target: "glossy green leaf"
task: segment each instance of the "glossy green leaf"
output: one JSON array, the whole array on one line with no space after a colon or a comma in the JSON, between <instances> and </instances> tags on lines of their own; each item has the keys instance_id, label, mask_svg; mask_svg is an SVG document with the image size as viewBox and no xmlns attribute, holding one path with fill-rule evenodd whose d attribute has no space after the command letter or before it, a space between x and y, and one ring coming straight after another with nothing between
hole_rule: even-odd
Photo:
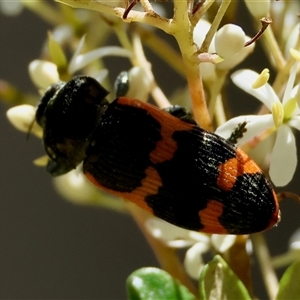
<instances>
[{"instance_id":1,"label":"glossy green leaf","mask_svg":"<svg viewBox=\"0 0 300 300\"><path fill-rule=\"evenodd\" d=\"M137 270L130 275L127 280L127 291L128 299L133 300L156 300L160 299L169 300L193 300L195 299L194 295L189 292L187 288L182 285L170 275L166 272L160 269L152 267L142 268Z\"/></svg>"},{"instance_id":2,"label":"glossy green leaf","mask_svg":"<svg viewBox=\"0 0 300 300\"><path fill-rule=\"evenodd\" d=\"M237 299L242 300L251 298L247 290L243 284L223 259L220 255L216 255L213 260L206 265L203 269L200 275L199 282L199 292L201 300L216 299Z\"/></svg>"},{"instance_id":3,"label":"glossy green leaf","mask_svg":"<svg viewBox=\"0 0 300 300\"><path fill-rule=\"evenodd\" d=\"M277 300L296 299L300 299L300 286L299 282L300 274L300 261L297 261L291 265L285 272L282 277L280 281L278 294L276 298Z\"/></svg>"}]
</instances>

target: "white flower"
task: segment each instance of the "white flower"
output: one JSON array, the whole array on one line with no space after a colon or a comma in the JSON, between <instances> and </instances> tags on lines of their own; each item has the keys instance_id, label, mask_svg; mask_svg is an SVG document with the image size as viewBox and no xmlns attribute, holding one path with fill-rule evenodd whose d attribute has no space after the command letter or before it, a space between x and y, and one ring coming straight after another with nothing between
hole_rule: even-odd
<instances>
[{"instance_id":1,"label":"white flower","mask_svg":"<svg viewBox=\"0 0 300 300\"><path fill-rule=\"evenodd\" d=\"M189 248L186 253L184 261L184 265L187 272L191 277L197 280L204 265L203 255L212 248L219 253L224 253L233 245L236 239L237 235L217 235L219 234L208 235L203 233L187 230L176 226L154 217L147 220L146 223L146 227L151 234L156 238L162 241L167 245L174 248Z\"/></svg>"},{"instance_id":2,"label":"white flower","mask_svg":"<svg viewBox=\"0 0 300 300\"><path fill-rule=\"evenodd\" d=\"M292 68L286 87L285 92L281 101L271 86L266 82L268 78L268 73L265 69L260 75L250 70L241 70L234 73L231 78L236 85L259 100L270 110L271 114L259 115L252 115L240 116L232 119L219 127L215 132L219 135L228 138L233 129L243 122L247 122L247 129L242 138L239 139L238 144L243 144L251 140L255 137L269 129L270 130L276 131L276 138L275 143L271 152L269 174L271 179L276 186L283 186L289 183L292 178L296 168L297 162L296 147L295 138L293 133L291 127L300 130L299 85L293 88L297 69L297 63ZM262 84L256 80L261 80L264 78Z\"/></svg>"},{"instance_id":3,"label":"white flower","mask_svg":"<svg viewBox=\"0 0 300 300\"><path fill-rule=\"evenodd\" d=\"M204 62L200 63L200 68L202 76L204 81L209 82L215 82L217 75L217 70L228 70L234 67L244 60L254 49L255 43L253 43L245 48L244 45L250 38L246 36L242 28L236 25L232 24L227 24L218 30L216 34L213 38L208 50L209 53L216 53L224 60L220 60L221 62L214 64L210 62ZM205 37L211 26L210 23L202 19L201 18L194 29L193 36L194 42L200 47L204 41Z\"/></svg>"}]
</instances>

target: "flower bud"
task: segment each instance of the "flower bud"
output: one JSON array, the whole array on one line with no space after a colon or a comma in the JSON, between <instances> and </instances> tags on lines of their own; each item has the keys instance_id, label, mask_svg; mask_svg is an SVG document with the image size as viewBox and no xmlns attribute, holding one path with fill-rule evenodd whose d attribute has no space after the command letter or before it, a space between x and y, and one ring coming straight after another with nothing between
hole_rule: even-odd
<instances>
[{"instance_id":1,"label":"flower bud","mask_svg":"<svg viewBox=\"0 0 300 300\"><path fill-rule=\"evenodd\" d=\"M245 58L253 52L255 45L255 43L253 43L246 47L243 47L239 52L228 58L216 65L216 68L219 70L228 70L233 68L243 61ZM246 39L250 39L247 37L246 35Z\"/></svg>"},{"instance_id":2,"label":"flower bud","mask_svg":"<svg viewBox=\"0 0 300 300\"><path fill-rule=\"evenodd\" d=\"M128 73L129 77L129 89L125 96L127 96L138 99L142 101L147 101L150 92L151 86L151 79L148 77L146 72L144 68L140 67L137 66L130 69Z\"/></svg>"},{"instance_id":3,"label":"flower bud","mask_svg":"<svg viewBox=\"0 0 300 300\"><path fill-rule=\"evenodd\" d=\"M7 112L7 117L11 124L17 129L24 132L30 132L34 133L37 137L42 137L42 129L35 121L35 117L36 109L35 107L30 105L25 104L23 105L17 106L10 108Z\"/></svg>"},{"instance_id":4,"label":"flower bud","mask_svg":"<svg viewBox=\"0 0 300 300\"><path fill-rule=\"evenodd\" d=\"M235 54L239 52L244 48L245 40L245 34L242 28L239 26L232 24L228 24L226 25L225 25L220 29L218 31L215 38L215 47L218 54L220 56L224 59L230 58L231 57Z\"/></svg>"},{"instance_id":5,"label":"flower bud","mask_svg":"<svg viewBox=\"0 0 300 300\"><path fill-rule=\"evenodd\" d=\"M87 204L91 203L96 196L98 191L95 186L90 183L86 178L82 172L80 167L75 170L73 170L61 176L56 177L54 181L55 188L59 191L59 193L67 199L74 203L81 204Z\"/></svg>"},{"instance_id":6,"label":"flower bud","mask_svg":"<svg viewBox=\"0 0 300 300\"><path fill-rule=\"evenodd\" d=\"M40 88L45 89L52 84L59 81L59 76L56 65L50 62L41 60L33 60L29 65L29 73L31 78L35 85Z\"/></svg>"}]
</instances>

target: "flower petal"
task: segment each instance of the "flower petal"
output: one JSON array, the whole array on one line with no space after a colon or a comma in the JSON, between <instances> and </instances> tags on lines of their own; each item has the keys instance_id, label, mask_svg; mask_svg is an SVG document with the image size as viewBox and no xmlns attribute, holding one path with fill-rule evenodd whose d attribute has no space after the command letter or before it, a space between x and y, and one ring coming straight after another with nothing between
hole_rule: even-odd
<instances>
[{"instance_id":1,"label":"flower petal","mask_svg":"<svg viewBox=\"0 0 300 300\"><path fill-rule=\"evenodd\" d=\"M211 26L211 23L203 19L200 19L198 23L196 25L193 32L193 37L194 41L198 46L200 48L205 38L207 33L209 30ZM214 36L209 47L209 52L215 52L214 41L215 37Z\"/></svg>"},{"instance_id":2,"label":"flower petal","mask_svg":"<svg viewBox=\"0 0 300 300\"><path fill-rule=\"evenodd\" d=\"M269 174L271 179L276 186L284 186L290 182L294 174L297 164L297 159L295 138L290 127L286 125L283 125L278 129L275 143L270 159L270 165Z\"/></svg>"},{"instance_id":3,"label":"flower petal","mask_svg":"<svg viewBox=\"0 0 300 300\"><path fill-rule=\"evenodd\" d=\"M31 133L35 134L37 137L41 138L43 134L43 131L41 127L35 121L35 119L36 107L27 104L23 104L23 105L16 106L9 109L6 114L8 119L13 126L17 129L24 132Z\"/></svg>"},{"instance_id":4,"label":"flower petal","mask_svg":"<svg viewBox=\"0 0 300 300\"><path fill-rule=\"evenodd\" d=\"M196 280L198 279L201 271L204 266L204 263L202 258L202 254L206 252L208 249L205 244L199 243L197 243L189 249L186 253L184 261L184 265L186 270L189 275L190 276Z\"/></svg>"},{"instance_id":5,"label":"flower petal","mask_svg":"<svg viewBox=\"0 0 300 300\"><path fill-rule=\"evenodd\" d=\"M57 66L54 63L46 61L40 60L33 60L29 65L29 73L32 80L37 87L44 89L48 88L50 85L59 81L59 75L57 70Z\"/></svg>"},{"instance_id":6,"label":"flower petal","mask_svg":"<svg viewBox=\"0 0 300 300\"><path fill-rule=\"evenodd\" d=\"M109 70L107 69L100 69L102 70L98 70L100 71L94 74L93 75L92 77L96 79L99 83L102 83L108 75L109 74Z\"/></svg>"},{"instance_id":7,"label":"flower petal","mask_svg":"<svg viewBox=\"0 0 300 300\"><path fill-rule=\"evenodd\" d=\"M54 185L61 195L70 200L74 203L81 204L86 204L91 203L92 200L97 193L97 190L94 185L91 184L84 175L82 171L81 166L65 174L54 178Z\"/></svg>"},{"instance_id":8,"label":"flower petal","mask_svg":"<svg viewBox=\"0 0 300 300\"><path fill-rule=\"evenodd\" d=\"M221 70L226 70L231 69L238 65L239 64L249 55L253 52L255 45L255 43L252 43L252 44L246 47L242 48L243 49L234 55L228 58L216 65L216 69ZM247 37L246 37L246 39L251 39Z\"/></svg>"},{"instance_id":9,"label":"flower petal","mask_svg":"<svg viewBox=\"0 0 300 300\"><path fill-rule=\"evenodd\" d=\"M273 117L270 113L265 115L248 115L236 117L229 120L225 123L217 128L218 129L214 132L226 139L228 139L232 133L235 128L240 124L247 121L246 129L248 130L242 135L244 136L240 138L239 137L237 145L241 145L251 140L256 136L265 130L273 126L274 126Z\"/></svg>"},{"instance_id":10,"label":"flower petal","mask_svg":"<svg viewBox=\"0 0 300 300\"><path fill-rule=\"evenodd\" d=\"M48 155L44 155L35 159L34 159L33 163L35 163L33 164L39 167L46 167L49 161L49 157Z\"/></svg>"},{"instance_id":11,"label":"flower petal","mask_svg":"<svg viewBox=\"0 0 300 300\"><path fill-rule=\"evenodd\" d=\"M79 43L69 63L68 70L69 74L73 74L77 69L76 64L76 59L79 55L84 45L85 41L86 35L83 35L79 42Z\"/></svg>"},{"instance_id":12,"label":"flower petal","mask_svg":"<svg viewBox=\"0 0 300 300\"><path fill-rule=\"evenodd\" d=\"M148 98L152 85L152 81L147 74L146 70L143 67L138 66L131 68L129 71L129 89L125 96L133 98L146 102Z\"/></svg>"},{"instance_id":13,"label":"flower petal","mask_svg":"<svg viewBox=\"0 0 300 300\"><path fill-rule=\"evenodd\" d=\"M72 74L78 70L84 67L93 61L97 59L101 58L105 56L113 56L126 57L130 57L134 54L132 52L128 50L121 47L115 46L108 46L104 47L101 47L97 49L91 51L84 54L77 55L72 61L69 66L69 73Z\"/></svg>"},{"instance_id":14,"label":"flower petal","mask_svg":"<svg viewBox=\"0 0 300 300\"><path fill-rule=\"evenodd\" d=\"M297 72L297 68L298 64L296 62L291 69L287 84L284 94L282 102L283 105L285 105L288 100L292 97L292 93L293 87L295 80Z\"/></svg>"},{"instance_id":15,"label":"flower petal","mask_svg":"<svg viewBox=\"0 0 300 300\"><path fill-rule=\"evenodd\" d=\"M234 243L236 239L237 236L235 235L225 235L213 234L211 238L211 241L214 247L217 251L218 252L223 253L227 251Z\"/></svg>"},{"instance_id":16,"label":"flower petal","mask_svg":"<svg viewBox=\"0 0 300 300\"><path fill-rule=\"evenodd\" d=\"M300 228L298 228L292 235L290 238L289 243L289 248L295 250L300 250Z\"/></svg>"},{"instance_id":17,"label":"flower petal","mask_svg":"<svg viewBox=\"0 0 300 300\"><path fill-rule=\"evenodd\" d=\"M298 115L294 117L288 122L289 126L291 126L300 131L300 115Z\"/></svg>"},{"instance_id":18,"label":"flower petal","mask_svg":"<svg viewBox=\"0 0 300 300\"><path fill-rule=\"evenodd\" d=\"M269 84L267 83L263 86L259 88L255 89L251 86L257 79L259 75L259 74L251 70L247 69L243 69L233 73L231 76L231 78L235 84L236 85L259 100L271 111L272 104L277 101L279 101L279 99L277 95Z\"/></svg>"},{"instance_id":19,"label":"flower petal","mask_svg":"<svg viewBox=\"0 0 300 300\"><path fill-rule=\"evenodd\" d=\"M192 245L196 242L189 238L189 231L185 229L178 227L160 219L156 218L151 218L146 221L146 227L151 234L156 238L161 240L170 246L170 247L179 248L187 247Z\"/></svg>"}]
</instances>

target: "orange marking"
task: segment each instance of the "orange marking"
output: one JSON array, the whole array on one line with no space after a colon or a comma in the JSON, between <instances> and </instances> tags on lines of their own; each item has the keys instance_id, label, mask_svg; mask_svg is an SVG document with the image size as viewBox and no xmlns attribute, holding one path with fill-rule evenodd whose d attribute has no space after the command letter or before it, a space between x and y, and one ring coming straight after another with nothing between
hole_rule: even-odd
<instances>
[{"instance_id":1,"label":"orange marking","mask_svg":"<svg viewBox=\"0 0 300 300\"><path fill-rule=\"evenodd\" d=\"M236 149L236 157L231 159L230 159L218 167L219 173L217 184L222 190L228 191L233 188L234 185L238 176L245 174L261 173L262 171L252 159L244 152L240 149Z\"/></svg>"},{"instance_id":2,"label":"orange marking","mask_svg":"<svg viewBox=\"0 0 300 300\"><path fill-rule=\"evenodd\" d=\"M167 112L163 111L156 107L150 104L142 102L139 100L120 97L117 102L123 105L129 105L135 107L141 108L149 112L150 115L158 121L161 126L161 130L162 139L156 143L156 148L150 153L150 157L151 161L155 164L170 160L173 158L174 153L177 149L177 144L172 138L173 133L176 131L189 131L195 126L185 122L173 116Z\"/></svg>"},{"instance_id":3,"label":"orange marking","mask_svg":"<svg viewBox=\"0 0 300 300\"><path fill-rule=\"evenodd\" d=\"M200 230L201 232L212 233L212 232L220 234L228 234L228 232L221 224L220 226L219 217L222 215L223 211L223 205L219 201L213 200L209 200L206 208L202 210L199 211L199 215L200 221L204 226L204 228Z\"/></svg>"},{"instance_id":4,"label":"orange marking","mask_svg":"<svg viewBox=\"0 0 300 300\"><path fill-rule=\"evenodd\" d=\"M148 211L153 214L153 210L149 207L145 201L145 197L149 195L156 194L159 188L162 184L161 179L157 171L152 167L148 167L145 172L147 176L141 181L141 185L131 192L121 192L110 189L103 186L89 173L85 173L86 177L95 185L105 191L111 194L118 196L134 203L143 209Z\"/></svg>"}]
</instances>

